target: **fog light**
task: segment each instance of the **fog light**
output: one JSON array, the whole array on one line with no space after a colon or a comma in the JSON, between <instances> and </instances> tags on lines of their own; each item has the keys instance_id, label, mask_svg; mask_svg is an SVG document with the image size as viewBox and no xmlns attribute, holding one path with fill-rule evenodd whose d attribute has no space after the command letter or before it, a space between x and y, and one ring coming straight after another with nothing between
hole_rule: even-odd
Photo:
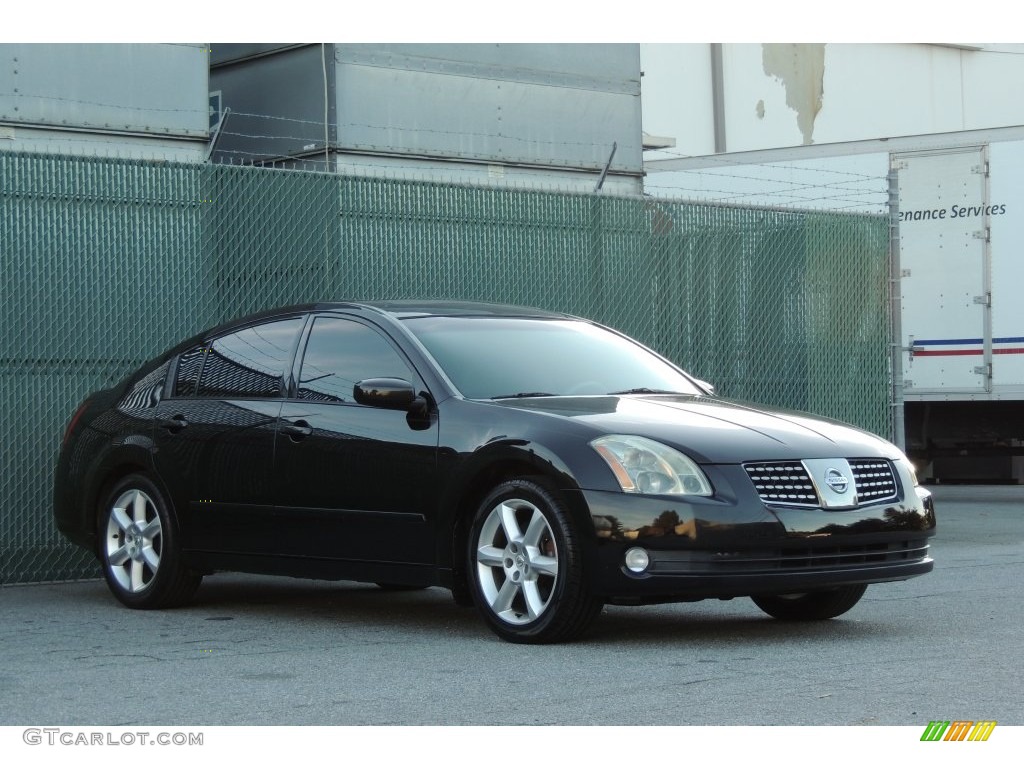
<instances>
[{"instance_id":1,"label":"fog light","mask_svg":"<svg viewBox=\"0 0 1024 768\"><path fill-rule=\"evenodd\" d=\"M650 559L648 554L643 548L635 547L628 550L625 554L625 564L628 569L635 573L641 573L647 569L650 563Z\"/></svg>"}]
</instances>

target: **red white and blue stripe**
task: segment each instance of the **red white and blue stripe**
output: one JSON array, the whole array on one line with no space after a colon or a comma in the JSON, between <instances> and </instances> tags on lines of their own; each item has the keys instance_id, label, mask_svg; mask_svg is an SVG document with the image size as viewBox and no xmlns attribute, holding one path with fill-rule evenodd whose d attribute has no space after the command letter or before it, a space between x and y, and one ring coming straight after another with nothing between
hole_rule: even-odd
<instances>
[{"instance_id":1,"label":"red white and blue stripe","mask_svg":"<svg viewBox=\"0 0 1024 768\"><path fill-rule=\"evenodd\" d=\"M965 339L913 339L913 357L980 356L984 354L984 340L980 338L969 338ZM994 355L1024 354L1024 336L992 338L992 351Z\"/></svg>"}]
</instances>

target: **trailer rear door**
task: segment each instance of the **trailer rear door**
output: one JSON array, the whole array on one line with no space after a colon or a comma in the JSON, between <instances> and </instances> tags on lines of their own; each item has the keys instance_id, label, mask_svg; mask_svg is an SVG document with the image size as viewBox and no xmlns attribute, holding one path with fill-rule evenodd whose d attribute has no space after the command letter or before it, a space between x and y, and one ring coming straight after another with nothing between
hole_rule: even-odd
<instances>
[{"instance_id":1,"label":"trailer rear door","mask_svg":"<svg viewBox=\"0 0 1024 768\"><path fill-rule=\"evenodd\" d=\"M992 388L991 273L989 258L990 218L987 147L969 148L893 155L892 160L898 183L901 307L904 395L905 399L936 399L951 395L986 395Z\"/></svg>"}]
</instances>

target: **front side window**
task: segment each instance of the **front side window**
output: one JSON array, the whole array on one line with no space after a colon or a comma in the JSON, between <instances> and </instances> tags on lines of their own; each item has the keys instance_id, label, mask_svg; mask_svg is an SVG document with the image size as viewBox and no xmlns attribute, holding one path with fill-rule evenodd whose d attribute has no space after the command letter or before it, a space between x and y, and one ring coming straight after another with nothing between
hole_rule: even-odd
<instances>
[{"instance_id":1,"label":"front side window","mask_svg":"<svg viewBox=\"0 0 1024 768\"><path fill-rule=\"evenodd\" d=\"M233 398L276 397L281 396L283 376L290 362L293 348L303 323L302 318L297 317L262 324L244 329L219 338L209 344L196 391L199 397Z\"/></svg>"},{"instance_id":2,"label":"front side window","mask_svg":"<svg viewBox=\"0 0 1024 768\"><path fill-rule=\"evenodd\" d=\"M306 347L300 374L298 394L300 399L330 402L354 403L353 388L356 383L365 379L389 377L415 381L415 377L408 364L388 341L379 333L366 325L339 317L320 317L315 320Z\"/></svg>"}]
</instances>

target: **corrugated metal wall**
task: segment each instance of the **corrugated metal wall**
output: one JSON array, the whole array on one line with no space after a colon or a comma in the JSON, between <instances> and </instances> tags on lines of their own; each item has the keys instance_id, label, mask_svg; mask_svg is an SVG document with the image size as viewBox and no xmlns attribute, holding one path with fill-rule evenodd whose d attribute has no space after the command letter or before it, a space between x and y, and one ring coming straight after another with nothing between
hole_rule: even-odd
<instances>
[{"instance_id":1,"label":"corrugated metal wall","mask_svg":"<svg viewBox=\"0 0 1024 768\"><path fill-rule=\"evenodd\" d=\"M0 584L99 576L88 555L64 543L52 524L51 477L63 429L77 403L92 390L112 383L183 336L226 319L270 306L317 299L454 298L518 303L583 314L628 332L715 385L723 395L822 413L889 434L887 274L888 222L880 217L711 206L646 199L473 187L242 167L0 154L0 392L3 469L0 475Z\"/></svg>"},{"instance_id":2,"label":"corrugated metal wall","mask_svg":"<svg viewBox=\"0 0 1024 768\"><path fill-rule=\"evenodd\" d=\"M219 115L228 109L213 155L214 162L266 165L277 161L322 162L362 175L415 177L448 183L458 177L479 184L496 175L528 180L531 186L592 190L598 173L608 166L604 189L627 195L641 192L644 168L641 117L640 45L619 43L533 44L467 44L463 43L266 45L214 43L211 55L210 86Z\"/></svg>"}]
</instances>

